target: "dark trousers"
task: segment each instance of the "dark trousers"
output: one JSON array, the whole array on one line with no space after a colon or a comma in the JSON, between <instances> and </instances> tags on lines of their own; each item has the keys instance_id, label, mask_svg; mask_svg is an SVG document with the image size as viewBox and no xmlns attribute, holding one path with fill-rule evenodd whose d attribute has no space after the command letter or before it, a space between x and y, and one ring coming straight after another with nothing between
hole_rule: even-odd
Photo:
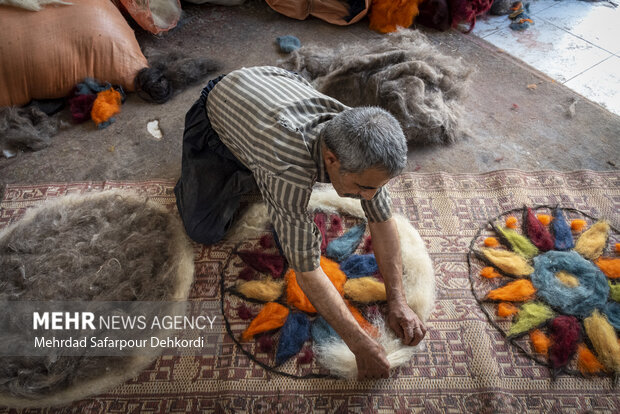
<instances>
[{"instance_id":1,"label":"dark trousers","mask_svg":"<svg viewBox=\"0 0 620 414\"><path fill-rule=\"evenodd\" d=\"M212 127L206 112L206 104L209 93L224 75L208 82L200 97L186 114L182 153L182 169L181 176L174 189L178 209L188 236L194 241L205 244L212 244L221 240L231 226L239 207L241 195L259 190L252 174L229 150L222 142Z\"/></svg>"}]
</instances>

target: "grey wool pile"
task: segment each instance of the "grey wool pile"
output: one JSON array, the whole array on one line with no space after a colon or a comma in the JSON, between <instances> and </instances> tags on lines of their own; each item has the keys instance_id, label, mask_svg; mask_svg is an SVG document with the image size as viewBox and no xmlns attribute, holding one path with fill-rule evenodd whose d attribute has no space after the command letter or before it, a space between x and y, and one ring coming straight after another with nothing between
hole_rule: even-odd
<instances>
[{"instance_id":1,"label":"grey wool pile","mask_svg":"<svg viewBox=\"0 0 620 414\"><path fill-rule=\"evenodd\" d=\"M23 218L0 232L0 267L2 274L0 281L0 301L106 301L177 301L187 299L193 278L193 251L178 217L154 202L133 194L113 190L85 195L65 196L28 211ZM140 356L109 357L83 356L49 356L3 357L0 366L0 404L14 407L57 405L103 391L137 374L153 359Z\"/></svg>"},{"instance_id":2,"label":"grey wool pile","mask_svg":"<svg viewBox=\"0 0 620 414\"><path fill-rule=\"evenodd\" d=\"M50 117L34 106L30 106L25 108L11 107L6 107L0 108L0 153L4 153L7 157L14 155L17 150L31 150L36 151L44 148L50 145L51 139L63 125L56 117Z\"/></svg>"},{"instance_id":3,"label":"grey wool pile","mask_svg":"<svg viewBox=\"0 0 620 414\"><path fill-rule=\"evenodd\" d=\"M391 112L400 122L409 143L421 145L453 143L466 134L461 99L466 91L468 78L471 71L460 59L441 54L427 39L424 35L414 30L405 29L386 36L377 42L347 44L334 49L318 46L304 46L279 63L281 67L297 72L312 83L319 91L340 101L349 106L379 106Z\"/></svg>"}]
</instances>

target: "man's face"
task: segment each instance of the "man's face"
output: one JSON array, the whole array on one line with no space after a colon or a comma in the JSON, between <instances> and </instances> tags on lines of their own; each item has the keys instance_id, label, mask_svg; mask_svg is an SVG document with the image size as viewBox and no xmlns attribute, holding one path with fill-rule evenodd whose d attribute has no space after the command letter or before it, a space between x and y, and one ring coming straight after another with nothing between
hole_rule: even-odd
<instances>
[{"instance_id":1,"label":"man's face","mask_svg":"<svg viewBox=\"0 0 620 414\"><path fill-rule=\"evenodd\" d=\"M340 171L340 163L328 149L324 153L324 158L327 172L330 178L332 185L340 197L345 197L368 200L372 199L380 188L386 184L390 178L386 172L373 168L368 169L360 173L349 173Z\"/></svg>"}]
</instances>

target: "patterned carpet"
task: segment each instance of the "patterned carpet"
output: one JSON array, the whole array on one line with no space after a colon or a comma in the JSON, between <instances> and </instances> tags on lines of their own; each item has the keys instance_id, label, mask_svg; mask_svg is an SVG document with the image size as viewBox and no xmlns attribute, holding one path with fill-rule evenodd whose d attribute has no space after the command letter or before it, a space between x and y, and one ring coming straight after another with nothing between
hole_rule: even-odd
<instances>
[{"instance_id":1,"label":"patterned carpet","mask_svg":"<svg viewBox=\"0 0 620 414\"><path fill-rule=\"evenodd\" d=\"M61 409L29 410L22 412L147 413L179 412L252 413L360 413L461 412L482 413L551 412L564 413L589 411L611 413L620 411L620 396L609 377L587 379L563 374L552 380L548 367L535 362L513 345L490 323L471 292L467 261L470 243L480 228L506 211L525 206L546 205L573 208L597 218L606 218L614 228L620 227L620 172L597 173L588 171L563 173L545 171L532 173L510 170L477 175L407 174L389 184L395 208L407 216L425 241L433 262L437 279L437 305L429 320L425 349L416 354L410 364L395 370L389 380L360 382L331 379L293 379L271 373L250 361L227 334L222 323L207 335L211 348L201 356L163 355L138 377L105 393ZM81 183L31 186L8 186L0 210L0 228L19 218L28 207L65 194L113 188L129 188L149 195L156 201L174 210L173 182L140 182ZM196 245L196 282L191 294L191 299L212 301L214 312L220 307L219 275L232 249L233 244L220 244L209 248ZM4 408L0 413L18 412Z\"/></svg>"}]
</instances>

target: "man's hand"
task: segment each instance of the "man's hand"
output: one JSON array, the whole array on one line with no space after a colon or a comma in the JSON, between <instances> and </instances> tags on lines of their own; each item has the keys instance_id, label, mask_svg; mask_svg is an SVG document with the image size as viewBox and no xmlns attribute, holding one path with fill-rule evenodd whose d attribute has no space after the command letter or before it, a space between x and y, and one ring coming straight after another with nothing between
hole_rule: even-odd
<instances>
[{"instance_id":1,"label":"man's hand","mask_svg":"<svg viewBox=\"0 0 620 414\"><path fill-rule=\"evenodd\" d=\"M414 346L418 344L424 337L426 333L426 328L419 318L404 301L397 301L399 302L389 303L388 321L388 325L395 333L398 337L402 339L403 344Z\"/></svg>"},{"instance_id":2,"label":"man's hand","mask_svg":"<svg viewBox=\"0 0 620 414\"><path fill-rule=\"evenodd\" d=\"M390 366L386 356L385 349L375 341L372 338L355 348L354 353L356 357L356 361L358 370L358 380L371 379L388 378Z\"/></svg>"}]
</instances>

